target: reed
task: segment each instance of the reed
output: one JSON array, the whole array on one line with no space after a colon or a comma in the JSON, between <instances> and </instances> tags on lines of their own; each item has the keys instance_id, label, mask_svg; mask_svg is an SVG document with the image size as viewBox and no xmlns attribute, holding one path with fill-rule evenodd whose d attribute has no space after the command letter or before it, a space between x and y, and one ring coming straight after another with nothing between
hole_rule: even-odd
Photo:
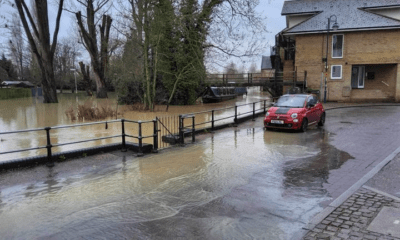
<instances>
[{"instance_id":1,"label":"reed","mask_svg":"<svg viewBox=\"0 0 400 240\"><path fill-rule=\"evenodd\" d=\"M96 104L94 107L93 101L90 99L83 104L78 104L76 112L74 110L72 106L68 108L65 112L68 118L70 118L73 122L77 119L81 121L85 120L86 121L100 120L105 119L111 117L116 117L117 113L117 111L112 108L110 103L108 101L104 103L100 104Z\"/></svg>"}]
</instances>

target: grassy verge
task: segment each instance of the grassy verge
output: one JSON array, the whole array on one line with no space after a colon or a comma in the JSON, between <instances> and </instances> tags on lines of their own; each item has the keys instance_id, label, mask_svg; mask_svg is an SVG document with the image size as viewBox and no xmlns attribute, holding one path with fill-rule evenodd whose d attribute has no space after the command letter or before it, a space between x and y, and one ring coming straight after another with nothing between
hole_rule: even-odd
<instances>
[{"instance_id":1,"label":"grassy verge","mask_svg":"<svg viewBox=\"0 0 400 240\"><path fill-rule=\"evenodd\" d=\"M32 94L31 89L27 88L0 88L0 100L8 99L19 98L32 97Z\"/></svg>"}]
</instances>

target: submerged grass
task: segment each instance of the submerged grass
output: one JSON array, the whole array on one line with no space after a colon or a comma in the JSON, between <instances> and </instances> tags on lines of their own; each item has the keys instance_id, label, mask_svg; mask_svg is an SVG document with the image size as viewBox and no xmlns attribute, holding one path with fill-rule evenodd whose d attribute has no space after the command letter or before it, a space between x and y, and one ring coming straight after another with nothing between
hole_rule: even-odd
<instances>
[{"instance_id":1,"label":"submerged grass","mask_svg":"<svg viewBox=\"0 0 400 240\"><path fill-rule=\"evenodd\" d=\"M77 109L75 112L72 106L68 108L65 112L68 118L70 118L73 122L77 119L81 121L86 120L84 121L100 120L105 119L111 117L116 117L117 115L117 110L114 110L108 100L107 102L100 104L96 104L94 107L93 101L90 99L83 104L82 105L78 104Z\"/></svg>"}]
</instances>

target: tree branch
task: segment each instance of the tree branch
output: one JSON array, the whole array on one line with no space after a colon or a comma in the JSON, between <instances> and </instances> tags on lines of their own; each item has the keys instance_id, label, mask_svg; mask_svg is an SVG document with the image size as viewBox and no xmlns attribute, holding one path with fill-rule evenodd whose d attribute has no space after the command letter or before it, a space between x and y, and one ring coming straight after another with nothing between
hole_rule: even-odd
<instances>
[{"instance_id":1,"label":"tree branch","mask_svg":"<svg viewBox=\"0 0 400 240\"><path fill-rule=\"evenodd\" d=\"M62 12L63 4L64 0L60 0L59 5L59 7L56 20L56 27L54 31L53 37L53 41L51 47L50 53L53 55L54 55L55 50L57 43L57 39L60 25L60 21Z\"/></svg>"}]
</instances>

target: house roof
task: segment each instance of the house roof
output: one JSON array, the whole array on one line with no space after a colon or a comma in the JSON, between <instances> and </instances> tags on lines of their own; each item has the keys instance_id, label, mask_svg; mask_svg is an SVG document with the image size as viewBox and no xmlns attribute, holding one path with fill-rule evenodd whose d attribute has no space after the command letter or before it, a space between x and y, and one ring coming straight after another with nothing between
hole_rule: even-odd
<instances>
[{"instance_id":1,"label":"house roof","mask_svg":"<svg viewBox=\"0 0 400 240\"><path fill-rule=\"evenodd\" d=\"M298 0L296 1L285 1L282 10L282 15L291 15L313 13L314 15L308 19L284 31L284 33L293 34L319 32L326 32L328 20L327 20L331 15L336 15L339 27L339 31L363 30L374 29L400 28L400 20L398 20L373 13L368 10L391 7L400 7L400 0Z\"/></svg>"},{"instance_id":2,"label":"house roof","mask_svg":"<svg viewBox=\"0 0 400 240\"><path fill-rule=\"evenodd\" d=\"M271 61L270 56L262 56L262 62L261 67L262 71L264 69L271 69L273 68L272 65Z\"/></svg>"},{"instance_id":3,"label":"house roof","mask_svg":"<svg viewBox=\"0 0 400 240\"><path fill-rule=\"evenodd\" d=\"M34 86L31 82L27 81L4 81L0 83L5 86L15 86L30 87L34 87L35 85Z\"/></svg>"}]
</instances>

